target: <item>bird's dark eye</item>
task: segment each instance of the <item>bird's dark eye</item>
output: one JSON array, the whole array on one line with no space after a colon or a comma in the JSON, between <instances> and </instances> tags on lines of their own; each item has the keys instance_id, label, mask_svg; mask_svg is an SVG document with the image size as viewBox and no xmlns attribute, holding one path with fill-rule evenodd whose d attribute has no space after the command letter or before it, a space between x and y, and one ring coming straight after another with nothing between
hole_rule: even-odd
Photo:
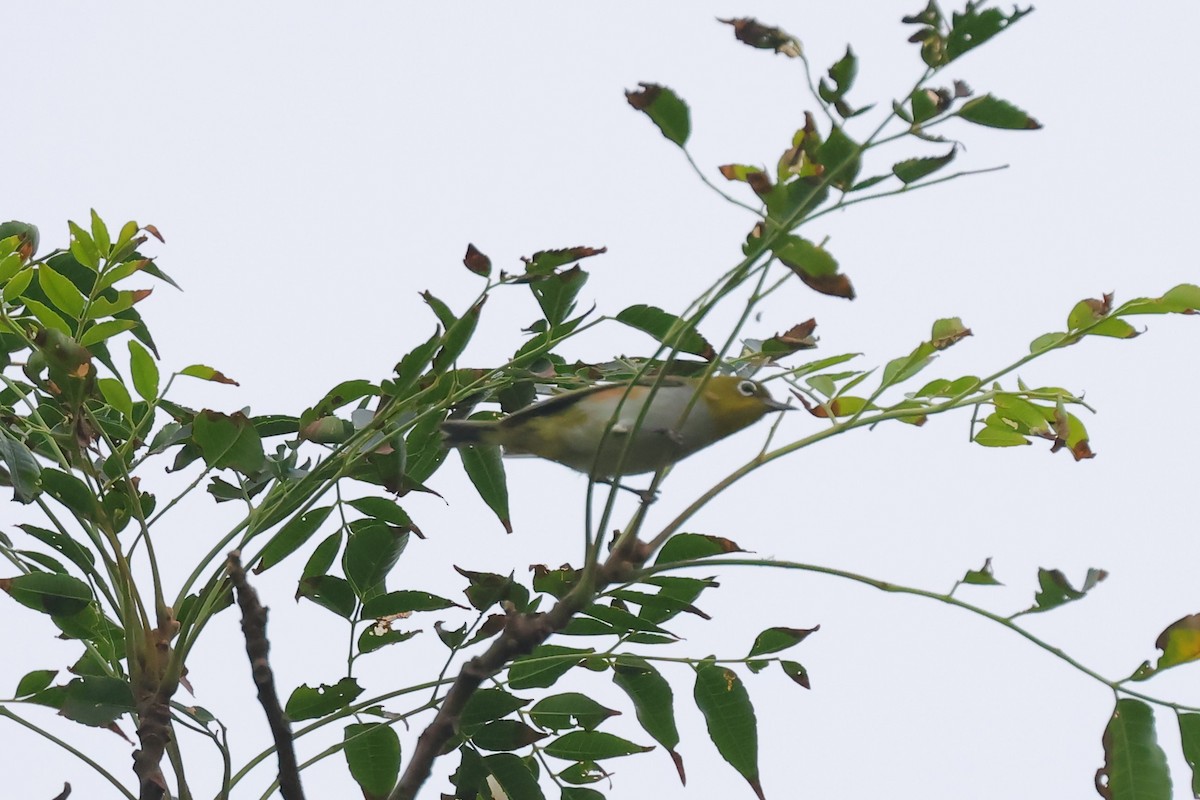
<instances>
[{"instance_id":1,"label":"bird's dark eye","mask_svg":"<svg viewBox=\"0 0 1200 800\"><path fill-rule=\"evenodd\" d=\"M737 386L738 392L747 397L752 397L758 395L758 387L753 381L745 380L740 382Z\"/></svg>"}]
</instances>

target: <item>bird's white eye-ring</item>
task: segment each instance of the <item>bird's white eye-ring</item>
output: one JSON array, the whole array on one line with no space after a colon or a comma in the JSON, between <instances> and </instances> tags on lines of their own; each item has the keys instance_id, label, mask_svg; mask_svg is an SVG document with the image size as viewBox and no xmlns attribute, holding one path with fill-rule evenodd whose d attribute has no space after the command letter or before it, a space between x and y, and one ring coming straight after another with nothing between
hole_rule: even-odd
<instances>
[{"instance_id":1,"label":"bird's white eye-ring","mask_svg":"<svg viewBox=\"0 0 1200 800\"><path fill-rule=\"evenodd\" d=\"M758 386L752 381L748 380L744 380L737 385L737 389L742 396L753 397L758 394Z\"/></svg>"}]
</instances>

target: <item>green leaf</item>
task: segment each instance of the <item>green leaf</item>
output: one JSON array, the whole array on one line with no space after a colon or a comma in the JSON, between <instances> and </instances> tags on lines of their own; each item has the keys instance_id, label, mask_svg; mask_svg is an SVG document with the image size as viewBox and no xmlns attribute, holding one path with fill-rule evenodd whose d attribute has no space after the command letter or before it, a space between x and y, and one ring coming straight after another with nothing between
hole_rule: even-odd
<instances>
[{"instance_id":1,"label":"green leaf","mask_svg":"<svg viewBox=\"0 0 1200 800\"><path fill-rule=\"evenodd\" d=\"M578 727L588 730L593 730L608 718L621 713L602 705L588 696L575 692L551 695L541 700L530 709L529 713L533 721L541 727L557 731Z\"/></svg>"},{"instance_id":2,"label":"green leaf","mask_svg":"<svg viewBox=\"0 0 1200 800\"><path fill-rule=\"evenodd\" d=\"M90 308L89 317L93 319L119 315L130 310L135 303L149 295L150 290L123 290L116 293L115 299L110 299L106 297L100 297L93 301Z\"/></svg>"},{"instance_id":3,"label":"green leaf","mask_svg":"<svg viewBox=\"0 0 1200 800\"><path fill-rule=\"evenodd\" d=\"M120 333L136 327L137 322L129 320L108 320L91 325L85 330L79 340L80 344L86 347L100 343Z\"/></svg>"},{"instance_id":4,"label":"green leaf","mask_svg":"<svg viewBox=\"0 0 1200 800\"><path fill-rule=\"evenodd\" d=\"M934 345L930 342L924 342L919 345L907 356L891 360L884 368L880 384L881 389L903 382L917 374L932 362L936 351Z\"/></svg>"},{"instance_id":5,"label":"green leaf","mask_svg":"<svg viewBox=\"0 0 1200 800\"><path fill-rule=\"evenodd\" d=\"M364 628L358 638L357 645L361 654L368 654L389 645L403 642L412 638L421 632L420 630L401 631L392 629L389 623L375 623Z\"/></svg>"},{"instance_id":6,"label":"green leaf","mask_svg":"<svg viewBox=\"0 0 1200 800\"><path fill-rule=\"evenodd\" d=\"M681 533L670 537L659 553L655 562L659 565L673 562L686 561L708 557L733 553L747 552L730 539L715 536L691 533Z\"/></svg>"},{"instance_id":7,"label":"green leaf","mask_svg":"<svg viewBox=\"0 0 1200 800\"><path fill-rule=\"evenodd\" d=\"M399 738L393 727L383 723L349 724L344 731L344 752L351 775L358 784L367 800L373 800L386 797L396 783L399 773L401 750Z\"/></svg>"},{"instance_id":8,"label":"green leaf","mask_svg":"<svg viewBox=\"0 0 1200 800\"><path fill-rule=\"evenodd\" d=\"M356 602L355 594L348 581L342 578L330 575L315 575L303 578L298 585L297 597L303 597L347 619L352 618Z\"/></svg>"},{"instance_id":9,"label":"green leaf","mask_svg":"<svg viewBox=\"0 0 1200 800\"><path fill-rule=\"evenodd\" d=\"M292 722L322 717L349 706L363 691L355 679L347 677L332 685L322 684L314 688L307 685L302 685L293 691L285 706L285 713Z\"/></svg>"},{"instance_id":10,"label":"green leaf","mask_svg":"<svg viewBox=\"0 0 1200 800\"><path fill-rule=\"evenodd\" d=\"M367 516L375 518L407 530L416 530L416 527L406 512L393 499L374 496L369 496L348 501L349 505Z\"/></svg>"},{"instance_id":11,"label":"green leaf","mask_svg":"<svg viewBox=\"0 0 1200 800\"><path fill-rule=\"evenodd\" d=\"M803 629L783 627L772 627L764 630L756 638L746 658L750 658L780 651L787 649L801 642L811 634L819 630L820 625L810 629Z\"/></svg>"},{"instance_id":12,"label":"green leaf","mask_svg":"<svg viewBox=\"0 0 1200 800\"><path fill-rule=\"evenodd\" d=\"M1171 800L1173 793L1166 758L1156 739L1153 713L1148 705L1139 700L1125 698L1117 701L1114 712L1106 728L1102 739L1105 755L1105 765L1096 773L1096 786L1103 796L1112 800Z\"/></svg>"},{"instance_id":13,"label":"green leaf","mask_svg":"<svg viewBox=\"0 0 1200 800\"><path fill-rule=\"evenodd\" d=\"M77 476L52 468L41 470L41 479L43 490L62 505L81 517L89 520L95 518L96 506L95 497L85 484Z\"/></svg>"},{"instance_id":14,"label":"green leaf","mask_svg":"<svg viewBox=\"0 0 1200 800\"><path fill-rule=\"evenodd\" d=\"M909 98L912 122L918 125L936 116L945 109L946 103L936 91L926 88L918 88L913 91Z\"/></svg>"},{"instance_id":15,"label":"green leaf","mask_svg":"<svg viewBox=\"0 0 1200 800\"><path fill-rule=\"evenodd\" d=\"M796 683L807 689L811 689L808 673L805 667L801 664L797 662L786 660L782 660L778 662L786 675Z\"/></svg>"},{"instance_id":16,"label":"green leaf","mask_svg":"<svg viewBox=\"0 0 1200 800\"><path fill-rule=\"evenodd\" d=\"M531 700L520 698L502 689L492 688L481 688L474 693L463 710L460 721L461 728L469 728L502 718L527 705Z\"/></svg>"},{"instance_id":17,"label":"green leaf","mask_svg":"<svg viewBox=\"0 0 1200 800\"><path fill-rule=\"evenodd\" d=\"M240 411L232 415L210 410L204 410L197 413L193 421L193 440L202 452L205 462L210 467L234 469L246 475L254 474L262 467L265 460L261 439L252 422Z\"/></svg>"},{"instance_id":18,"label":"green leaf","mask_svg":"<svg viewBox=\"0 0 1200 800\"><path fill-rule=\"evenodd\" d=\"M44 263L39 266L37 271L39 284L45 294L56 307L74 319L79 319L83 310L85 299L76 286L68 279Z\"/></svg>"},{"instance_id":19,"label":"green leaf","mask_svg":"<svg viewBox=\"0 0 1200 800\"><path fill-rule=\"evenodd\" d=\"M510 753L501 753L487 756L482 759L483 768L494 778L508 800L544 800L544 796L535 776L524 760Z\"/></svg>"},{"instance_id":20,"label":"green leaf","mask_svg":"<svg viewBox=\"0 0 1200 800\"><path fill-rule=\"evenodd\" d=\"M350 533L342 561L343 570L356 595L364 600L382 587L387 576L406 547L409 539L408 533L375 519L367 519L350 522Z\"/></svg>"},{"instance_id":21,"label":"green leaf","mask_svg":"<svg viewBox=\"0 0 1200 800\"><path fill-rule=\"evenodd\" d=\"M973 441L978 444L989 447L1006 447L1032 444L1025 436L1013 430L988 426L979 430L974 436Z\"/></svg>"},{"instance_id":22,"label":"green leaf","mask_svg":"<svg viewBox=\"0 0 1200 800\"><path fill-rule=\"evenodd\" d=\"M57 674L58 670L36 670L28 673L21 678L14 693L13 697L20 698L35 694L48 688Z\"/></svg>"},{"instance_id":23,"label":"green leaf","mask_svg":"<svg viewBox=\"0 0 1200 800\"><path fill-rule=\"evenodd\" d=\"M63 716L89 726L106 727L125 714L134 711L133 695L127 681L117 678L105 676L86 676L67 683L60 712Z\"/></svg>"},{"instance_id":24,"label":"green leaf","mask_svg":"<svg viewBox=\"0 0 1200 800\"><path fill-rule=\"evenodd\" d=\"M505 471L499 447L477 446L478 447L457 448L463 467L479 495L498 518L507 533L512 533Z\"/></svg>"},{"instance_id":25,"label":"green leaf","mask_svg":"<svg viewBox=\"0 0 1200 800\"><path fill-rule=\"evenodd\" d=\"M59 532L45 529L29 524L20 524L19 528L32 537L45 544L70 561L86 573L91 572L95 562L95 557L92 552L70 537Z\"/></svg>"},{"instance_id":26,"label":"green leaf","mask_svg":"<svg viewBox=\"0 0 1200 800\"><path fill-rule=\"evenodd\" d=\"M94 291L100 292L111 287L122 280L146 268L151 262L147 259L139 259L135 258L109 267L102 274L96 284Z\"/></svg>"},{"instance_id":27,"label":"green leaf","mask_svg":"<svg viewBox=\"0 0 1200 800\"><path fill-rule=\"evenodd\" d=\"M61 332L69 337L73 332L70 325L56 312L45 304L27 297L21 299L27 309L45 328Z\"/></svg>"},{"instance_id":28,"label":"green leaf","mask_svg":"<svg viewBox=\"0 0 1200 800\"><path fill-rule=\"evenodd\" d=\"M452 324L447 326L446 332L442 339L442 346L438 353L433 357L432 365L435 371L442 371L450 368L462 353L473 335L479 320L482 308L487 298L486 294L466 311L464 315Z\"/></svg>"},{"instance_id":29,"label":"green leaf","mask_svg":"<svg viewBox=\"0 0 1200 800\"><path fill-rule=\"evenodd\" d=\"M587 761L573 764L558 773L558 777L564 782L572 784L587 784L594 783L611 776L595 762Z\"/></svg>"},{"instance_id":30,"label":"green leaf","mask_svg":"<svg viewBox=\"0 0 1200 800\"><path fill-rule=\"evenodd\" d=\"M403 356L394 368L397 377L389 393L395 396L405 396L410 388L414 385L431 361L441 341L441 333L440 329L435 332L433 336Z\"/></svg>"},{"instance_id":31,"label":"green leaf","mask_svg":"<svg viewBox=\"0 0 1200 800\"><path fill-rule=\"evenodd\" d=\"M179 375L194 377L207 381L238 386L238 382L225 376L223 373L211 367L201 364L194 364L186 367L179 371Z\"/></svg>"},{"instance_id":32,"label":"green leaf","mask_svg":"<svg viewBox=\"0 0 1200 800\"><path fill-rule=\"evenodd\" d=\"M342 537L342 531L338 530L326 538L316 547L306 563L302 575L302 579L317 577L325 574L333 564L341 545Z\"/></svg>"},{"instance_id":33,"label":"green leaf","mask_svg":"<svg viewBox=\"0 0 1200 800\"><path fill-rule=\"evenodd\" d=\"M0 285L6 284L11 279L21 271L24 261L19 254L10 251L2 257L0 257ZM10 239L5 241L13 241Z\"/></svg>"},{"instance_id":34,"label":"green leaf","mask_svg":"<svg viewBox=\"0 0 1200 800\"><path fill-rule=\"evenodd\" d=\"M132 424L134 421L132 400L125 386L120 380L113 378L102 378L97 381L97 385L107 404L116 410Z\"/></svg>"},{"instance_id":35,"label":"green leaf","mask_svg":"<svg viewBox=\"0 0 1200 800\"><path fill-rule=\"evenodd\" d=\"M551 686L570 669L580 663L584 657L595 652L592 648L578 649L552 644L543 644L535 648L529 655L516 658L509 668L509 688L517 690L536 688L543 688Z\"/></svg>"},{"instance_id":36,"label":"green leaf","mask_svg":"<svg viewBox=\"0 0 1200 800\"><path fill-rule=\"evenodd\" d=\"M1011 104L990 94L971 99L956 112L959 117L970 122L984 126L1005 129L1041 129L1041 124L1022 110Z\"/></svg>"},{"instance_id":37,"label":"green leaf","mask_svg":"<svg viewBox=\"0 0 1200 800\"><path fill-rule=\"evenodd\" d=\"M680 742L673 709L673 693L668 682L651 664L634 656L620 655L614 665L613 682L626 693L633 703L638 721L644 730L672 756L682 783L686 781L682 758L674 751Z\"/></svg>"},{"instance_id":38,"label":"green leaf","mask_svg":"<svg viewBox=\"0 0 1200 800\"><path fill-rule=\"evenodd\" d=\"M566 734L545 746L543 750L546 754L557 758L574 761L595 761L652 751L654 746L641 746L610 733L595 731L575 731Z\"/></svg>"},{"instance_id":39,"label":"green leaf","mask_svg":"<svg viewBox=\"0 0 1200 800\"><path fill-rule=\"evenodd\" d=\"M1023 10L1016 7L1007 15L998 8L986 8L980 9L981 3L968 3L962 12L954 12L952 16L952 26L946 38L945 47L946 63L955 60L976 47L981 45L1033 10L1031 6Z\"/></svg>"},{"instance_id":40,"label":"green leaf","mask_svg":"<svg viewBox=\"0 0 1200 800\"><path fill-rule=\"evenodd\" d=\"M71 254L82 266L86 267L94 272L98 270L100 262L100 253L92 237L74 222L68 222L69 227L72 238L69 248Z\"/></svg>"},{"instance_id":41,"label":"green leaf","mask_svg":"<svg viewBox=\"0 0 1200 800\"><path fill-rule=\"evenodd\" d=\"M835 125L826 140L816 149L815 160L827 169L823 177L826 182L844 191L851 189L861 168L861 160L862 146L850 139L840 126Z\"/></svg>"},{"instance_id":42,"label":"green leaf","mask_svg":"<svg viewBox=\"0 0 1200 800\"><path fill-rule=\"evenodd\" d=\"M964 584L975 585L1004 585L994 577L991 561L991 558L987 558L981 568L977 570L968 570L959 582Z\"/></svg>"},{"instance_id":43,"label":"green leaf","mask_svg":"<svg viewBox=\"0 0 1200 800\"><path fill-rule=\"evenodd\" d=\"M458 318L453 313L447 304L429 292L427 291L421 293L421 297L432 310L444 328L448 329L454 325Z\"/></svg>"},{"instance_id":44,"label":"green leaf","mask_svg":"<svg viewBox=\"0 0 1200 800\"><path fill-rule=\"evenodd\" d=\"M13 488L13 499L23 504L31 503L41 491L41 468L30 450L20 441L8 438L0 431L0 460L7 469L7 475L0 475L0 484L8 485Z\"/></svg>"},{"instance_id":45,"label":"green leaf","mask_svg":"<svg viewBox=\"0 0 1200 800\"><path fill-rule=\"evenodd\" d=\"M647 83L639 83L640 91L626 91L626 99L632 107L646 114L667 139L683 148L690 134L690 114L688 106L670 89L657 84Z\"/></svg>"},{"instance_id":46,"label":"green leaf","mask_svg":"<svg viewBox=\"0 0 1200 800\"><path fill-rule=\"evenodd\" d=\"M853 299L854 292L847 278L838 273L839 266L837 260L823 248L801 237L793 235L787 235L779 238L773 250L778 259L791 269L811 288L824 294Z\"/></svg>"},{"instance_id":47,"label":"green leaf","mask_svg":"<svg viewBox=\"0 0 1200 800\"><path fill-rule=\"evenodd\" d=\"M1192 772L1191 788L1195 797L1200 797L1200 714L1192 713L1177 713L1178 722L1180 730L1183 754Z\"/></svg>"},{"instance_id":48,"label":"green leaf","mask_svg":"<svg viewBox=\"0 0 1200 800\"><path fill-rule=\"evenodd\" d=\"M2 295L3 299L7 302L12 303L22 296L31 283L35 275L35 270L29 267L26 267L18 272L4 285Z\"/></svg>"},{"instance_id":49,"label":"green leaf","mask_svg":"<svg viewBox=\"0 0 1200 800\"><path fill-rule=\"evenodd\" d=\"M721 756L745 778L760 799L764 800L757 764L758 749L756 716L745 687L735 673L728 668L711 664L703 664L697 671L694 695L697 706L704 715L709 735Z\"/></svg>"},{"instance_id":50,"label":"green leaf","mask_svg":"<svg viewBox=\"0 0 1200 800\"><path fill-rule=\"evenodd\" d=\"M253 571L258 574L279 563L306 543L317 531L330 515L334 506L324 506L310 509L301 515L292 517L268 542L259 554L258 561Z\"/></svg>"},{"instance_id":51,"label":"green leaf","mask_svg":"<svg viewBox=\"0 0 1200 800\"><path fill-rule=\"evenodd\" d=\"M597 790L586 787L565 786L561 788L561 800L605 800L605 796Z\"/></svg>"},{"instance_id":52,"label":"green leaf","mask_svg":"<svg viewBox=\"0 0 1200 800\"><path fill-rule=\"evenodd\" d=\"M547 321L553 327L560 325L572 312L575 307L575 298L588 280L588 274L577 265L571 269L549 275L543 279L531 281L529 286Z\"/></svg>"},{"instance_id":53,"label":"green leaf","mask_svg":"<svg viewBox=\"0 0 1200 800\"><path fill-rule=\"evenodd\" d=\"M1181 618L1163 630L1155 642L1156 647L1163 652L1154 668L1145 663L1132 677L1136 680L1144 680L1163 670L1200 659L1200 614L1194 614Z\"/></svg>"},{"instance_id":54,"label":"green leaf","mask_svg":"<svg viewBox=\"0 0 1200 800\"><path fill-rule=\"evenodd\" d=\"M106 225L93 208L90 210L91 222L91 234L97 248L101 256L107 256L111 247L111 239Z\"/></svg>"},{"instance_id":55,"label":"green leaf","mask_svg":"<svg viewBox=\"0 0 1200 800\"><path fill-rule=\"evenodd\" d=\"M913 183L941 169L953 161L956 155L957 149L956 147L943 156L906 159L893 165L892 170L893 174L905 184Z\"/></svg>"},{"instance_id":56,"label":"green leaf","mask_svg":"<svg viewBox=\"0 0 1200 800\"><path fill-rule=\"evenodd\" d=\"M857 59L851 48L847 46L845 55L831 66L827 72L833 85L828 84L823 77L819 84L819 93L822 99L838 107L838 111L844 116L849 116L852 112L844 106L843 100L845 95L851 88L857 74Z\"/></svg>"},{"instance_id":57,"label":"green leaf","mask_svg":"<svg viewBox=\"0 0 1200 800\"><path fill-rule=\"evenodd\" d=\"M684 320L657 307L641 304L628 307L615 316L615 320L646 333L661 343L683 352L699 356L706 359L712 359L716 354L711 344Z\"/></svg>"},{"instance_id":58,"label":"green leaf","mask_svg":"<svg viewBox=\"0 0 1200 800\"><path fill-rule=\"evenodd\" d=\"M1052 570L1041 568L1038 573L1040 591L1036 594L1034 605L1021 613L1040 613L1082 598L1093 588L1107 577L1108 572L1098 569L1089 569L1080 590L1075 589L1061 571L1056 569Z\"/></svg>"},{"instance_id":59,"label":"green leaf","mask_svg":"<svg viewBox=\"0 0 1200 800\"><path fill-rule=\"evenodd\" d=\"M470 736L471 742L480 749L494 751L514 751L525 747L546 737L547 733L536 730L518 720L501 719L487 723Z\"/></svg>"},{"instance_id":60,"label":"green leaf","mask_svg":"<svg viewBox=\"0 0 1200 800\"><path fill-rule=\"evenodd\" d=\"M526 267L525 276L547 276L551 274L558 268L574 261L607 253L607 247L594 248L589 246L575 246L573 247L538 251L529 257L522 257Z\"/></svg>"},{"instance_id":61,"label":"green leaf","mask_svg":"<svg viewBox=\"0 0 1200 800\"><path fill-rule=\"evenodd\" d=\"M462 606L450 600L423 591L404 590L389 592L368 600L363 607L363 618L378 618L418 611L430 611Z\"/></svg>"},{"instance_id":62,"label":"green leaf","mask_svg":"<svg viewBox=\"0 0 1200 800\"><path fill-rule=\"evenodd\" d=\"M1182 284L1173 288L1158 298L1139 298L1123 304L1115 313L1123 316L1128 315L1173 313L1185 313L1200 309L1200 287L1192 284Z\"/></svg>"},{"instance_id":63,"label":"green leaf","mask_svg":"<svg viewBox=\"0 0 1200 800\"><path fill-rule=\"evenodd\" d=\"M158 366L154 361L154 357L140 344L130 339L130 372L133 378L133 388L144 401L154 405L158 398Z\"/></svg>"}]
</instances>

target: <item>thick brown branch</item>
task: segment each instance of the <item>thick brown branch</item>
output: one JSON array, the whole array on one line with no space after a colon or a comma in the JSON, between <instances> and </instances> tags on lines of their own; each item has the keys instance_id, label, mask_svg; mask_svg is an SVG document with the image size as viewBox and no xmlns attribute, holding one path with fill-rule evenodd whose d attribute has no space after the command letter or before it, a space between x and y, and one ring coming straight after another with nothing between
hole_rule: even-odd
<instances>
[{"instance_id":1,"label":"thick brown branch","mask_svg":"<svg viewBox=\"0 0 1200 800\"><path fill-rule=\"evenodd\" d=\"M248 583L240 561L240 552L234 551L227 556L226 568L237 594L237 600L243 614L242 627L254 682L258 690L258 697L266 715L277 752L280 793L285 800L303 800L304 796L289 722L279 701L268 657L269 643L266 633L267 609L261 605L255 591Z\"/></svg>"},{"instance_id":2,"label":"thick brown branch","mask_svg":"<svg viewBox=\"0 0 1200 800\"><path fill-rule=\"evenodd\" d=\"M168 668L171 655L170 643L179 628L170 613L161 613L156 627L142 632L141 642L135 652L130 654L131 678L138 718L137 736L141 747L133 752L133 769L139 781L139 800L160 800L167 792L166 780L160 765L167 746L173 737L170 702L178 688L179 680Z\"/></svg>"},{"instance_id":3,"label":"thick brown branch","mask_svg":"<svg viewBox=\"0 0 1200 800\"><path fill-rule=\"evenodd\" d=\"M554 633L563 629L575 614L588 605L599 591L628 576L643 563L649 552L642 542L633 539L613 551L590 585L580 584L543 614L520 614L510 610L504 630L484 653L471 659L464 664L444 698L433 720L421 734L403 775L387 800L413 800L430 775L433 764L445 744L455 735L462 712L470 698L485 680L499 673L515 658L529 653Z\"/></svg>"}]
</instances>

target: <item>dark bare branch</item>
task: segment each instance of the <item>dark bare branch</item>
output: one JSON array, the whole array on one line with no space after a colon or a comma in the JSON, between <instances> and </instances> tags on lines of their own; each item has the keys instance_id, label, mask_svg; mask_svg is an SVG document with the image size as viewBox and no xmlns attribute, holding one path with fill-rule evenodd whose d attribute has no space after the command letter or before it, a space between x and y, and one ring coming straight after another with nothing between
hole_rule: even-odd
<instances>
[{"instance_id":1,"label":"dark bare branch","mask_svg":"<svg viewBox=\"0 0 1200 800\"><path fill-rule=\"evenodd\" d=\"M226 569L236 591L238 604L243 614L242 627L254 682L258 690L258 696L267 718L276 749L278 761L278 778L281 796L287 800L303 800L304 796L289 722L280 704L268 658L269 642L266 634L267 610L259 601L257 594L248 582L240 561L240 552L234 551L227 556Z\"/></svg>"}]
</instances>

